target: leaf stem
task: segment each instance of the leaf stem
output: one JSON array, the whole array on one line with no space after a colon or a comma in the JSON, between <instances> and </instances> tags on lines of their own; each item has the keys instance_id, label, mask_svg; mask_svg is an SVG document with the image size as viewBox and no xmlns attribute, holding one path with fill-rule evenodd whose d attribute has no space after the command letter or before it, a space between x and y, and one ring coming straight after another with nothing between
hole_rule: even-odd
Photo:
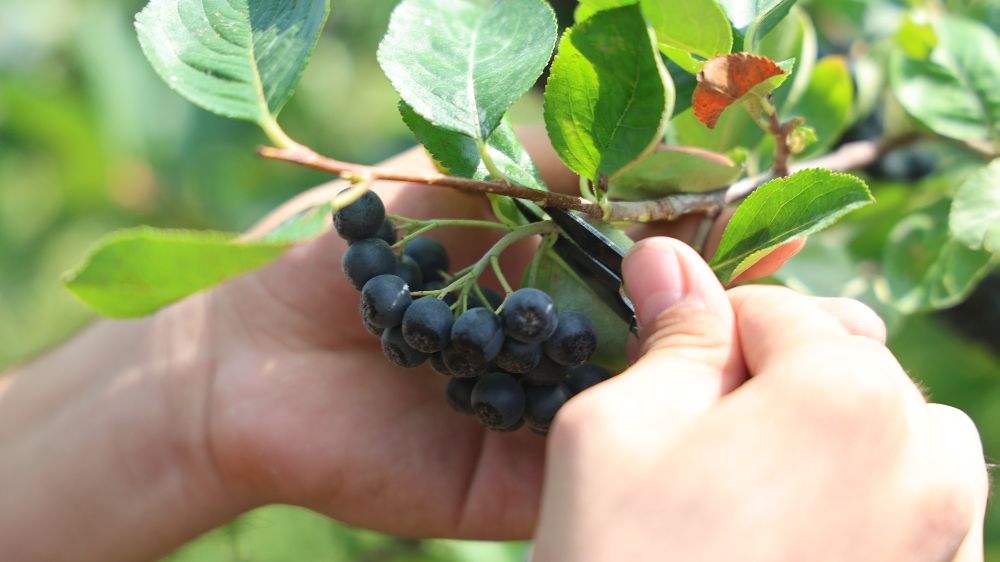
<instances>
[{"instance_id":1,"label":"leaf stem","mask_svg":"<svg viewBox=\"0 0 1000 562\"><path fill-rule=\"evenodd\" d=\"M490 262L494 272L498 280L507 295L511 294L513 290L502 271L499 262L498 256L491 256Z\"/></svg>"}]
</instances>

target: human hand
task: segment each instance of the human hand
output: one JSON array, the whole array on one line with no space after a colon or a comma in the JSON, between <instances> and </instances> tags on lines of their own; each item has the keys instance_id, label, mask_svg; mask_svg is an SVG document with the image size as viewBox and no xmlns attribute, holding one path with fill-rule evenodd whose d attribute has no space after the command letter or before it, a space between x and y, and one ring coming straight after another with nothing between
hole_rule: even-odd
<instances>
[{"instance_id":1,"label":"human hand","mask_svg":"<svg viewBox=\"0 0 1000 562\"><path fill-rule=\"evenodd\" d=\"M234 494L256 503L277 501L305 505L352 524L399 534L494 538L529 537L535 522L542 477L544 441L526 432L497 435L452 412L442 403L444 379L425 366L407 373L385 361L376 339L363 329L357 311L358 296L340 271L340 258L347 245L333 234L295 248L279 262L229 284L211 295L212 318L225 318L223 326L212 331L224 335L213 346L219 358L212 389L210 440L222 474L220 480L235 488ZM484 199L424 186L382 184L374 186L390 210L416 218L488 218L490 211ZM443 229L433 234L447 247L457 267L474 262L499 236L479 230ZM576 182L546 145L531 146L549 185L557 189L576 189ZM330 186L310 194L265 222L262 231L305 204L328 199L340 186ZM504 254L504 269L516 272L527 263L533 248L529 241ZM386 164L411 170L431 167L423 152L410 152ZM794 252L794 245L757 267L749 276L769 274ZM680 235L697 221L686 221L674 227L673 234ZM545 135L527 135L528 144L541 137ZM712 244L722 234L717 228Z\"/></svg>"},{"instance_id":2,"label":"human hand","mask_svg":"<svg viewBox=\"0 0 1000 562\"><path fill-rule=\"evenodd\" d=\"M869 309L853 301L808 298L782 288L753 286L731 290L728 296L692 250L674 241L654 239L638 244L624 262L626 284L638 310L644 355L628 371L575 397L558 414L550 436L542 512L536 538L535 562L629 560L767 561L832 560L981 561L981 528L987 493L987 478L980 441L974 425L961 411L927 402L884 345L884 325Z\"/></svg>"}]
</instances>

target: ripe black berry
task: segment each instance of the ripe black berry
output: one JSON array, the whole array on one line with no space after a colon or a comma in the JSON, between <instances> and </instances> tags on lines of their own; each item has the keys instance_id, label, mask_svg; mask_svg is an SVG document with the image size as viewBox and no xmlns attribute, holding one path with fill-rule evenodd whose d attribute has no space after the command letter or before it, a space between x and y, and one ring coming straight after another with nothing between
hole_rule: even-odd
<instances>
[{"instance_id":1,"label":"ripe black berry","mask_svg":"<svg viewBox=\"0 0 1000 562\"><path fill-rule=\"evenodd\" d=\"M408 368L413 368L422 364L428 358L427 354L415 350L406 343L403 337L401 328L397 326L385 330L381 337L383 353L391 362L401 367Z\"/></svg>"},{"instance_id":2,"label":"ripe black berry","mask_svg":"<svg viewBox=\"0 0 1000 562\"><path fill-rule=\"evenodd\" d=\"M449 283L439 280L437 281L433 281L429 283L425 283L423 287L423 291L438 291L446 287ZM450 306L457 302L457 296L456 292L451 292L444 296L444 302Z\"/></svg>"},{"instance_id":3,"label":"ripe black berry","mask_svg":"<svg viewBox=\"0 0 1000 562\"><path fill-rule=\"evenodd\" d=\"M560 384L565 380L567 371L566 367L558 364L546 355L543 354L537 366L522 378L525 383L543 386Z\"/></svg>"},{"instance_id":4,"label":"ripe black berry","mask_svg":"<svg viewBox=\"0 0 1000 562\"><path fill-rule=\"evenodd\" d=\"M519 383L509 373L495 372L482 376L475 386L472 393L472 406L475 413L482 424L491 429L501 430L511 428L521 421L525 410L526 400L524 391Z\"/></svg>"},{"instance_id":5,"label":"ripe black berry","mask_svg":"<svg viewBox=\"0 0 1000 562\"><path fill-rule=\"evenodd\" d=\"M481 290L486 299L485 301L479 296L478 292L474 291L470 294L470 306L477 306L489 309L495 311L504 303L504 297L494 290L486 287L482 287Z\"/></svg>"},{"instance_id":6,"label":"ripe black berry","mask_svg":"<svg viewBox=\"0 0 1000 562\"><path fill-rule=\"evenodd\" d=\"M554 418L559 409L568 401L571 396L570 391L563 385L543 386L525 385L524 390L526 398L526 404L524 416L526 423L532 431L543 435L547 434Z\"/></svg>"},{"instance_id":7,"label":"ripe black berry","mask_svg":"<svg viewBox=\"0 0 1000 562\"><path fill-rule=\"evenodd\" d=\"M537 343L525 343L507 336L501 349L494 361L499 368L509 373L516 374L527 374L538 366L543 354L541 345Z\"/></svg>"},{"instance_id":8,"label":"ripe black berry","mask_svg":"<svg viewBox=\"0 0 1000 562\"><path fill-rule=\"evenodd\" d=\"M444 361L443 352L439 352L430 355L429 361L433 369L439 374L447 376L452 376L452 372L447 366Z\"/></svg>"},{"instance_id":9,"label":"ripe black berry","mask_svg":"<svg viewBox=\"0 0 1000 562\"><path fill-rule=\"evenodd\" d=\"M385 241L375 238L367 238L356 242L349 247L342 258L342 269L351 281L354 287L359 290L371 279L379 275L390 274L396 274L396 258L390 247Z\"/></svg>"},{"instance_id":10,"label":"ripe black berry","mask_svg":"<svg viewBox=\"0 0 1000 562\"><path fill-rule=\"evenodd\" d=\"M509 336L526 343L539 343L548 339L556 330L559 319L554 302L547 294L540 290L533 288L523 288L512 293L509 297L502 313L505 330Z\"/></svg>"},{"instance_id":11,"label":"ripe black berry","mask_svg":"<svg viewBox=\"0 0 1000 562\"><path fill-rule=\"evenodd\" d=\"M449 271L450 261L447 252L443 246L435 240L422 236L418 236L407 242L404 254L415 260L420 267L425 284L442 279L441 272Z\"/></svg>"},{"instance_id":12,"label":"ripe black berry","mask_svg":"<svg viewBox=\"0 0 1000 562\"><path fill-rule=\"evenodd\" d=\"M358 199L349 205L341 209L334 214L334 222L335 228L339 235L350 242L355 242L363 239L375 237L382 227L385 220L385 209L382 201L374 192L368 191Z\"/></svg>"},{"instance_id":13,"label":"ripe black berry","mask_svg":"<svg viewBox=\"0 0 1000 562\"><path fill-rule=\"evenodd\" d=\"M397 269L396 274L405 280L409 286L411 291L421 291L423 286L422 277L422 273L420 267L413 259L408 256L401 256L397 264Z\"/></svg>"},{"instance_id":14,"label":"ripe black berry","mask_svg":"<svg viewBox=\"0 0 1000 562\"><path fill-rule=\"evenodd\" d=\"M491 311L480 307L467 310L453 324L451 334L452 345L458 350L483 363L488 363L496 357L502 347L504 335L499 318Z\"/></svg>"},{"instance_id":15,"label":"ripe black berry","mask_svg":"<svg viewBox=\"0 0 1000 562\"><path fill-rule=\"evenodd\" d=\"M362 316L363 325L368 332L373 335L379 337L384 333L385 329L381 327L374 325L369 318Z\"/></svg>"},{"instance_id":16,"label":"ripe black berry","mask_svg":"<svg viewBox=\"0 0 1000 562\"><path fill-rule=\"evenodd\" d=\"M597 337L590 320L583 315L575 312L566 311L559 314L558 327L551 337L544 343L545 353L556 363L567 366L573 366L581 364L590 359L597 347Z\"/></svg>"},{"instance_id":17,"label":"ripe black berry","mask_svg":"<svg viewBox=\"0 0 1000 562\"><path fill-rule=\"evenodd\" d=\"M446 398L449 405L458 412L469 415L474 415L472 403L472 392L477 383L477 379L465 378L453 378L448 381L446 388Z\"/></svg>"},{"instance_id":18,"label":"ripe black berry","mask_svg":"<svg viewBox=\"0 0 1000 562\"><path fill-rule=\"evenodd\" d=\"M385 241L391 246L397 242L397 231L395 226L389 218L387 218L383 221L382 225L374 236Z\"/></svg>"},{"instance_id":19,"label":"ripe black berry","mask_svg":"<svg viewBox=\"0 0 1000 562\"><path fill-rule=\"evenodd\" d=\"M474 356L466 353L450 345L441 352L441 357L444 364L451 376L458 378L474 378L484 374L488 371L488 362L484 361L481 356Z\"/></svg>"},{"instance_id":20,"label":"ripe black berry","mask_svg":"<svg viewBox=\"0 0 1000 562\"><path fill-rule=\"evenodd\" d=\"M613 376L611 372L600 366L592 364L585 364L569 369L565 384L573 396L578 394L584 390L611 378Z\"/></svg>"},{"instance_id":21,"label":"ripe black berry","mask_svg":"<svg viewBox=\"0 0 1000 562\"><path fill-rule=\"evenodd\" d=\"M360 302L360 310L362 318L374 326L382 328L389 328L397 326L402 322L406 313L412 302L412 298L408 286L404 280L394 275L379 275L369 280L362 288Z\"/></svg>"},{"instance_id":22,"label":"ripe black berry","mask_svg":"<svg viewBox=\"0 0 1000 562\"><path fill-rule=\"evenodd\" d=\"M425 353L434 353L442 350L448 345L453 321L453 316L450 308L445 302L435 297L427 296L418 299L406 310L402 320L402 329L405 340L412 348Z\"/></svg>"}]
</instances>

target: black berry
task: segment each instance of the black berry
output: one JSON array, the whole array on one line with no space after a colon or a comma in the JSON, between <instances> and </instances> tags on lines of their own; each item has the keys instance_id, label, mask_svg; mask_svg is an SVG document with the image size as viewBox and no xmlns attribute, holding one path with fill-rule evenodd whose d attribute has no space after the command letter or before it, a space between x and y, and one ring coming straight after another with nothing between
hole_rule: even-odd
<instances>
[{"instance_id":1,"label":"black berry","mask_svg":"<svg viewBox=\"0 0 1000 562\"><path fill-rule=\"evenodd\" d=\"M611 378L613 375L610 371L600 366L592 364L586 364L570 368L565 383L566 386L573 396L578 394L584 390Z\"/></svg>"},{"instance_id":2,"label":"black berry","mask_svg":"<svg viewBox=\"0 0 1000 562\"><path fill-rule=\"evenodd\" d=\"M430 355L429 361L433 369L439 374L447 376L452 376L452 372L447 366L444 361L443 352L439 352Z\"/></svg>"},{"instance_id":3,"label":"black berry","mask_svg":"<svg viewBox=\"0 0 1000 562\"><path fill-rule=\"evenodd\" d=\"M425 283L423 287L423 291L438 291L446 287L449 283L439 280L437 281L433 281L429 283ZM454 291L445 295L443 300L450 306L457 302L457 295Z\"/></svg>"},{"instance_id":4,"label":"black berry","mask_svg":"<svg viewBox=\"0 0 1000 562\"><path fill-rule=\"evenodd\" d=\"M500 351L494 361L499 368L509 373L516 374L527 374L538 366L543 354L541 345L537 343L525 343L507 336Z\"/></svg>"},{"instance_id":5,"label":"black berry","mask_svg":"<svg viewBox=\"0 0 1000 562\"><path fill-rule=\"evenodd\" d=\"M567 366L573 366L581 364L590 359L597 347L597 337L590 320L580 313L566 311L559 314L558 326L556 330L544 345L546 355L557 363Z\"/></svg>"},{"instance_id":6,"label":"black berry","mask_svg":"<svg viewBox=\"0 0 1000 562\"><path fill-rule=\"evenodd\" d=\"M381 337L383 353L391 362L401 367L408 368L413 368L422 364L428 358L427 354L415 350L407 344L403 337L401 328L397 326L385 330Z\"/></svg>"},{"instance_id":7,"label":"black berry","mask_svg":"<svg viewBox=\"0 0 1000 562\"><path fill-rule=\"evenodd\" d=\"M408 286L404 280L394 275L379 275L369 280L362 288L360 302L360 310L362 318L374 326L382 328L389 328L397 326L402 322L406 313L412 302L412 298Z\"/></svg>"},{"instance_id":8,"label":"black berry","mask_svg":"<svg viewBox=\"0 0 1000 562\"><path fill-rule=\"evenodd\" d=\"M566 367L557 363L547 356L543 354L537 366L522 378L527 384L542 385L554 385L559 384L565 380L567 372Z\"/></svg>"},{"instance_id":9,"label":"black berry","mask_svg":"<svg viewBox=\"0 0 1000 562\"><path fill-rule=\"evenodd\" d=\"M423 282L422 272L418 264L413 259L408 256L401 256L397 264L396 274L405 280L409 286L411 291L418 291L422 290Z\"/></svg>"},{"instance_id":10,"label":"black berry","mask_svg":"<svg viewBox=\"0 0 1000 562\"><path fill-rule=\"evenodd\" d=\"M449 405L458 412L469 415L474 414L472 403L472 392L477 383L477 379L463 378L453 378L448 381L446 388L446 398Z\"/></svg>"},{"instance_id":11,"label":"black berry","mask_svg":"<svg viewBox=\"0 0 1000 562\"><path fill-rule=\"evenodd\" d=\"M402 319L402 329L405 340L412 348L425 353L435 353L441 351L448 345L453 321L452 311L446 303L435 297L427 296L418 299L410 305Z\"/></svg>"},{"instance_id":12,"label":"black berry","mask_svg":"<svg viewBox=\"0 0 1000 562\"><path fill-rule=\"evenodd\" d=\"M407 242L404 254L415 260L420 267L422 274L425 283L441 280L441 272L447 272L450 267L450 261L446 250L438 241L422 236L418 236Z\"/></svg>"},{"instance_id":13,"label":"black berry","mask_svg":"<svg viewBox=\"0 0 1000 562\"><path fill-rule=\"evenodd\" d=\"M485 302L479 295L477 291L473 291L470 296L470 306L478 306L490 309L496 311L504 301L504 297L494 290L482 286L481 291L486 298Z\"/></svg>"},{"instance_id":14,"label":"black berry","mask_svg":"<svg viewBox=\"0 0 1000 562\"><path fill-rule=\"evenodd\" d=\"M524 390L526 398L526 404L524 416L526 423L532 431L543 435L547 434L554 418L559 409L568 401L571 396L570 391L563 385L541 386L525 385Z\"/></svg>"},{"instance_id":15,"label":"black berry","mask_svg":"<svg viewBox=\"0 0 1000 562\"><path fill-rule=\"evenodd\" d=\"M385 220L385 209L382 201L374 192L368 191L358 199L349 205L341 209L334 214L334 222L335 228L339 235L350 242L354 242L368 238L376 237L382 227Z\"/></svg>"},{"instance_id":16,"label":"black berry","mask_svg":"<svg viewBox=\"0 0 1000 562\"><path fill-rule=\"evenodd\" d=\"M363 324L366 330L371 334L375 336L380 337L384 333L385 329L381 327L374 325L369 318L362 316Z\"/></svg>"},{"instance_id":17,"label":"black berry","mask_svg":"<svg viewBox=\"0 0 1000 562\"><path fill-rule=\"evenodd\" d=\"M559 319L554 302L545 292L534 288L523 288L512 293L509 297L502 313L505 330L509 336L527 343L539 343L548 339L556 330Z\"/></svg>"},{"instance_id":18,"label":"black berry","mask_svg":"<svg viewBox=\"0 0 1000 562\"><path fill-rule=\"evenodd\" d=\"M488 371L488 362L484 361L481 356L474 356L466 353L456 348L452 345L444 349L441 353L441 357L444 364L451 376L458 378L474 378L484 374Z\"/></svg>"},{"instance_id":19,"label":"black berry","mask_svg":"<svg viewBox=\"0 0 1000 562\"><path fill-rule=\"evenodd\" d=\"M397 242L397 231L395 226L390 219L387 218L383 221L382 225L374 236L376 238L382 239L391 246Z\"/></svg>"},{"instance_id":20,"label":"black berry","mask_svg":"<svg viewBox=\"0 0 1000 562\"><path fill-rule=\"evenodd\" d=\"M472 394L472 406L475 413L482 424L491 429L501 430L511 428L521 422L525 410L526 400L524 390L514 377L509 374L500 372L495 372L482 376L474 387Z\"/></svg>"},{"instance_id":21,"label":"black berry","mask_svg":"<svg viewBox=\"0 0 1000 562\"><path fill-rule=\"evenodd\" d=\"M396 273L396 257L387 243L381 239L373 238L367 238L356 242L349 247L342 258L342 269L351 281L354 287L359 290L371 279L377 276Z\"/></svg>"},{"instance_id":22,"label":"black berry","mask_svg":"<svg viewBox=\"0 0 1000 562\"><path fill-rule=\"evenodd\" d=\"M453 324L451 334L452 345L458 350L483 363L488 363L496 357L502 346L504 339L504 335L499 318L491 311L484 308L478 307L467 310Z\"/></svg>"}]
</instances>

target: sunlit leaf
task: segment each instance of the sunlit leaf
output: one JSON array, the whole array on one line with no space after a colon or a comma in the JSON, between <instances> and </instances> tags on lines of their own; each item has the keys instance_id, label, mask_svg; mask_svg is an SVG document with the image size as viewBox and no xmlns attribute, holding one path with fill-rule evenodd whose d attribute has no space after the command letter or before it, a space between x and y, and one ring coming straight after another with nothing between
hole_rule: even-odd
<instances>
[{"instance_id":1,"label":"sunlit leaf","mask_svg":"<svg viewBox=\"0 0 1000 562\"><path fill-rule=\"evenodd\" d=\"M97 243L83 263L65 276L64 281L68 289L83 301L105 315L120 318L144 316L192 294L262 266L282 254L289 244L278 242L241 242L224 233L162 230L143 227L113 233Z\"/></svg>"},{"instance_id":2,"label":"sunlit leaf","mask_svg":"<svg viewBox=\"0 0 1000 562\"><path fill-rule=\"evenodd\" d=\"M835 173L822 169L808 169L785 178L778 178L760 187L740 205L727 227L711 265L725 285L780 245L826 228L851 210L874 202L866 185L855 176Z\"/></svg>"},{"instance_id":3,"label":"sunlit leaf","mask_svg":"<svg viewBox=\"0 0 1000 562\"><path fill-rule=\"evenodd\" d=\"M995 159L989 165L974 173L962 183L955 195L949 220L950 230L954 237L971 248L976 249L983 248L1000 256L1000 159Z\"/></svg>"}]
</instances>

